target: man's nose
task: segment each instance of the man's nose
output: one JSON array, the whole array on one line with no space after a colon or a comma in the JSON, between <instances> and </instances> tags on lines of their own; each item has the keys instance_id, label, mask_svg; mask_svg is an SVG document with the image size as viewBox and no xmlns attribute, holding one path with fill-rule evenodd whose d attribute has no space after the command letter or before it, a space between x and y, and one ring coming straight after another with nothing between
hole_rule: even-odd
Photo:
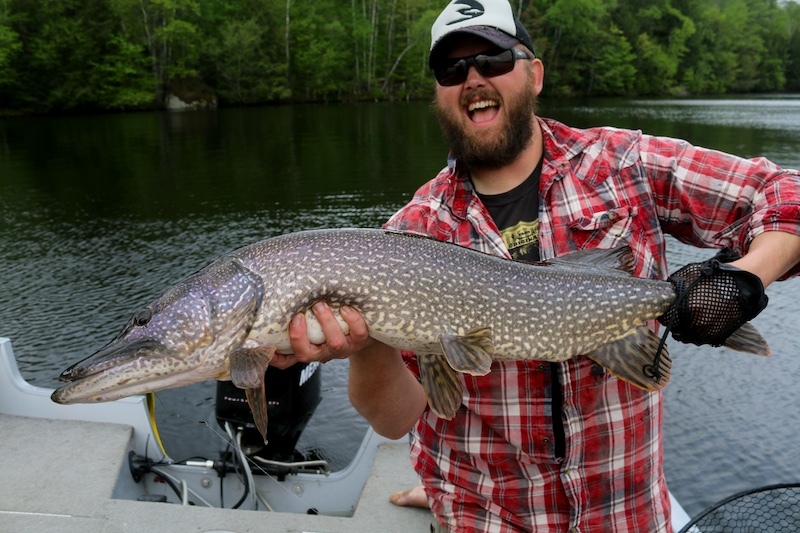
<instances>
[{"instance_id":1,"label":"man's nose","mask_svg":"<svg viewBox=\"0 0 800 533\"><path fill-rule=\"evenodd\" d=\"M469 65L468 70L467 77L464 83L465 88L472 89L485 86L486 82L485 78L477 69L474 65Z\"/></svg>"}]
</instances>

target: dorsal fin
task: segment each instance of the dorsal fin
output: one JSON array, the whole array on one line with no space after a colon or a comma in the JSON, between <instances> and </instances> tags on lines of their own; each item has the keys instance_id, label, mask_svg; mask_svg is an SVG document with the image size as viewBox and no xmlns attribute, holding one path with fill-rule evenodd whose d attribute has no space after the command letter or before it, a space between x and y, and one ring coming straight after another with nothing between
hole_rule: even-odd
<instances>
[{"instance_id":1,"label":"dorsal fin","mask_svg":"<svg viewBox=\"0 0 800 533\"><path fill-rule=\"evenodd\" d=\"M607 249L601 249L597 248L577 251L566 255L550 259L536 264L542 266L553 266L558 268L579 271L592 271L605 274L624 276L632 276L634 272L633 252L628 245Z\"/></svg>"}]
</instances>

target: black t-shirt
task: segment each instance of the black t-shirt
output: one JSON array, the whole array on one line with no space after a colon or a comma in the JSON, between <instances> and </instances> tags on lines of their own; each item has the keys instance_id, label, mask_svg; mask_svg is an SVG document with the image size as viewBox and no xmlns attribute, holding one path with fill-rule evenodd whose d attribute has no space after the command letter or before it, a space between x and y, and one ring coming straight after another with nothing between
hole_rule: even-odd
<instances>
[{"instance_id":1,"label":"black t-shirt","mask_svg":"<svg viewBox=\"0 0 800 533\"><path fill-rule=\"evenodd\" d=\"M541 160L529 177L522 183L513 189L504 193L492 195L477 194L486 207L496 224L513 259L517 261L534 262L539 261L539 222L538 218L539 198L539 184L541 175L542 165Z\"/></svg>"}]
</instances>

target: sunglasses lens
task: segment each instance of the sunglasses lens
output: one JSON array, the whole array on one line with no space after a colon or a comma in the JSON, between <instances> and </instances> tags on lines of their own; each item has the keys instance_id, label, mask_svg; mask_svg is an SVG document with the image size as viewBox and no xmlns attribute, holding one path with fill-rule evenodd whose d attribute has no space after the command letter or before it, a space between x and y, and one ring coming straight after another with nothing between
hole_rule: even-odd
<instances>
[{"instance_id":1,"label":"sunglasses lens","mask_svg":"<svg viewBox=\"0 0 800 533\"><path fill-rule=\"evenodd\" d=\"M469 66L467 62L463 59L460 59L449 65L444 65L434 68L434 74L438 83L443 86L452 86L460 84L466 80Z\"/></svg>"},{"instance_id":2,"label":"sunglasses lens","mask_svg":"<svg viewBox=\"0 0 800 533\"><path fill-rule=\"evenodd\" d=\"M466 81L470 65L474 65L480 74L485 77L493 77L508 73L514 68L515 60L513 50L506 50L494 55L479 54L475 56L453 60L446 62L439 66L434 68L434 75L441 86L451 86L458 85Z\"/></svg>"},{"instance_id":3,"label":"sunglasses lens","mask_svg":"<svg viewBox=\"0 0 800 533\"><path fill-rule=\"evenodd\" d=\"M478 71L485 77L493 77L508 73L514 68L514 59L512 50L507 50L499 54L493 56L481 55L475 57L475 64Z\"/></svg>"}]
</instances>

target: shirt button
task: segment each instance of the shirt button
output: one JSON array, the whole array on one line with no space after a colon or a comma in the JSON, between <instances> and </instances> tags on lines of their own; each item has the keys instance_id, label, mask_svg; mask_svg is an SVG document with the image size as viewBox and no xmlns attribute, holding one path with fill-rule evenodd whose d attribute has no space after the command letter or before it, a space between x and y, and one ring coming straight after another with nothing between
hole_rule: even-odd
<instances>
[{"instance_id":1,"label":"shirt button","mask_svg":"<svg viewBox=\"0 0 800 533\"><path fill-rule=\"evenodd\" d=\"M538 365L538 369L541 370L545 370L547 367L547 365L541 363Z\"/></svg>"},{"instance_id":2,"label":"shirt button","mask_svg":"<svg viewBox=\"0 0 800 533\"><path fill-rule=\"evenodd\" d=\"M546 437L542 439L542 441L544 444L548 444L550 441L550 439Z\"/></svg>"}]
</instances>

